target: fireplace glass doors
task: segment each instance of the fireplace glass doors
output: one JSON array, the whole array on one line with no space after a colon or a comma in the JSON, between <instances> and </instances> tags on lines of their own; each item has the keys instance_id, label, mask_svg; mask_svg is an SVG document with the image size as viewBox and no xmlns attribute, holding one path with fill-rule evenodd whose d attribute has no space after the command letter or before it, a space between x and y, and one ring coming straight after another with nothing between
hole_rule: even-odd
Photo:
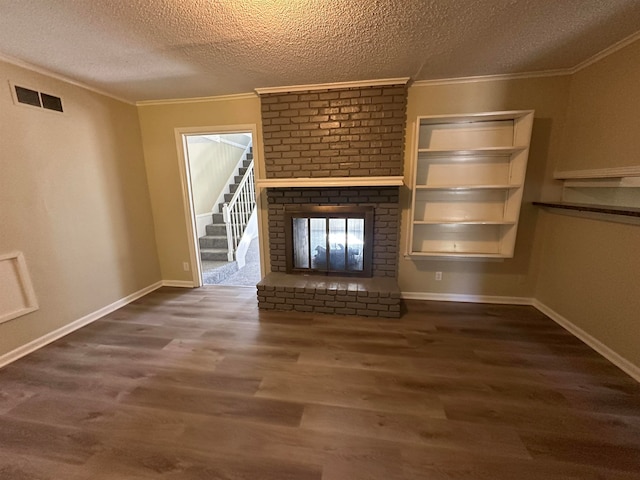
<instances>
[{"instance_id":1,"label":"fireplace glass doors","mask_svg":"<svg viewBox=\"0 0 640 480\"><path fill-rule=\"evenodd\" d=\"M335 206L294 206L285 208L287 272L327 274L357 276L371 276L373 221L373 207Z\"/></svg>"}]
</instances>

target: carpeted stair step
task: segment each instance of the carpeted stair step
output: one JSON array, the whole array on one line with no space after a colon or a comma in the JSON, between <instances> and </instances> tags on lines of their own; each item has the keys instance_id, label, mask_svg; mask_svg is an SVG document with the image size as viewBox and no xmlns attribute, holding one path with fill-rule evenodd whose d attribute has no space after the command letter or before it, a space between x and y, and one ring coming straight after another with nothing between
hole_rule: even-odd
<instances>
[{"instance_id":1,"label":"carpeted stair step","mask_svg":"<svg viewBox=\"0 0 640 480\"><path fill-rule=\"evenodd\" d=\"M201 260L206 261L228 261L227 248L201 248L200 251L201 256Z\"/></svg>"},{"instance_id":2,"label":"carpeted stair step","mask_svg":"<svg viewBox=\"0 0 640 480\"><path fill-rule=\"evenodd\" d=\"M206 226L206 234L210 236L224 236L226 239L226 228L225 224L212 224Z\"/></svg>"},{"instance_id":3,"label":"carpeted stair step","mask_svg":"<svg viewBox=\"0 0 640 480\"><path fill-rule=\"evenodd\" d=\"M222 249L227 248L227 239L226 235L224 236L219 236L207 235L199 238L199 245L201 249L212 249L210 248L216 249L220 248Z\"/></svg>"}]
</instances>

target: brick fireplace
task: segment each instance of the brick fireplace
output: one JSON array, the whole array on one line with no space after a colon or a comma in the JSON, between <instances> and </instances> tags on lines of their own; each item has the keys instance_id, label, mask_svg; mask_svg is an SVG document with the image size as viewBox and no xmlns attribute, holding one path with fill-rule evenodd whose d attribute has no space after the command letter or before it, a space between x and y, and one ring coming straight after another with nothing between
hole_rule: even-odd
<instances>
[{"instance_id":1,"label":"brick fireplace","mask_svg":"<svg viewBox=\"0 0 640 480\"><path fill-rule=\"evenodd\" d=\"M399 187L403 170L403 153L406 116L406 81L401 79L385 84L325 89L313 88L291 92L259 90L261 100L265 166L268 207L268 236L271 272L258 285L259 308L392 317L400 316L399 290L396 282L399 251ZM368 207L373 209L373 228L371 278L354 278L350 276L327 276L287 273L287 266L286 233L292 231L285 223L287 209L306 208L310 206L339 206Z\"/></svg>"}]
</instances>

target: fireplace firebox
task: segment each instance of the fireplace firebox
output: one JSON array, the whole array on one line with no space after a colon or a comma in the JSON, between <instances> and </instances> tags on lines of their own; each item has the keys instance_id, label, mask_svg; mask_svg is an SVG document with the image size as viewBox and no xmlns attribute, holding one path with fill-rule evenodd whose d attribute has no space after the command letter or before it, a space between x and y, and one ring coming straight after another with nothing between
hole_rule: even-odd
<instances>
[{"instance_id":1,"label":"fireplace firebox","mask_svg":"<svg viewBox=\"0 0 640 480\"><path fill-rule=\"evenodd\" d=\"M373 224L374 208L369 206L286 206L285 211L285 241L287 273L298 273L369 277L372 273L373 243Z\"/></svg>"}]
</instances>

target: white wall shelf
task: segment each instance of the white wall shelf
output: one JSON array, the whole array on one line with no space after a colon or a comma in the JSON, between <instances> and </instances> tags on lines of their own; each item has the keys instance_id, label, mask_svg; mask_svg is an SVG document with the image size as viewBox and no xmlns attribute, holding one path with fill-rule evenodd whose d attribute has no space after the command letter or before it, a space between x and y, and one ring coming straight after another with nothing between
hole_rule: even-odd
<instances>
[{"instance_id":1,"label":"white wall shelf","mask_svg":"<svg viewBox=\"0 0 640 480\"><path fill-rule=\"evenodd\" d=\"M637 216L620 213L613 213L609 211L603 211L611 207L636 211L640 208L640 166L629 166L599 169L556 172L553 177L563 181L562 202L550 202L553 203L566 205L560 208L567 210L575 210L585 212L611 214L618 217L623 216ZM581 206L594 206L596 210L586 209Z\"/></svg>"},{"instance_id":2,"label":"white wall shelf","mask_svg":"<svg viewBox=\"0 0 640 480\"><path fill-rule=\"evenodd\" d=\"M486 184L482 185L415 185L416 190L449 190L453 191L468 190L481 190L494 189L501 190L516 189L521 187L521 185L495 184L492 185Z\"/></svg>"},{"instance_id":3,"label":"white wall shelf","mask_svg":"<svg viewBox=\"0 0 640 480\"><path fill-rule=\"evenodd\" d=\"M525 149L526 147L522 146L514 147L510 146L502 147L488 147L472 149L418 149L419 156L457 157L459 156L466 157L471 157L467 160L482 160L482 157L487 156L507 156Z\"/></svg>"},{"instance_id":4,"label":"white wall shelf","mask_svg":"<svg viewBox=\"0 0 640 480\"><path fill-rule=\"evenodd\" d=\"M417 144L415 148L411 185L412 193L411 220L407 256L414 259L427 259L432 257L455 258L509 258L513 256L534 115L533 111L494 112L460 115L445 115L418 117L416 128Z\"/></svg>"},{"instance_id":5,"label":"white wall shelf","mask_svg":"<svg viewBox=\"0 0 640 480\"><path fill-rule=\"evenodd\" d=\"M514 225L516 222L502 221L492 221L488 220L484 221L466 221L446 220L442 220L424 221L413 221L414 225Z\"/></svg>"}]
</instances>

